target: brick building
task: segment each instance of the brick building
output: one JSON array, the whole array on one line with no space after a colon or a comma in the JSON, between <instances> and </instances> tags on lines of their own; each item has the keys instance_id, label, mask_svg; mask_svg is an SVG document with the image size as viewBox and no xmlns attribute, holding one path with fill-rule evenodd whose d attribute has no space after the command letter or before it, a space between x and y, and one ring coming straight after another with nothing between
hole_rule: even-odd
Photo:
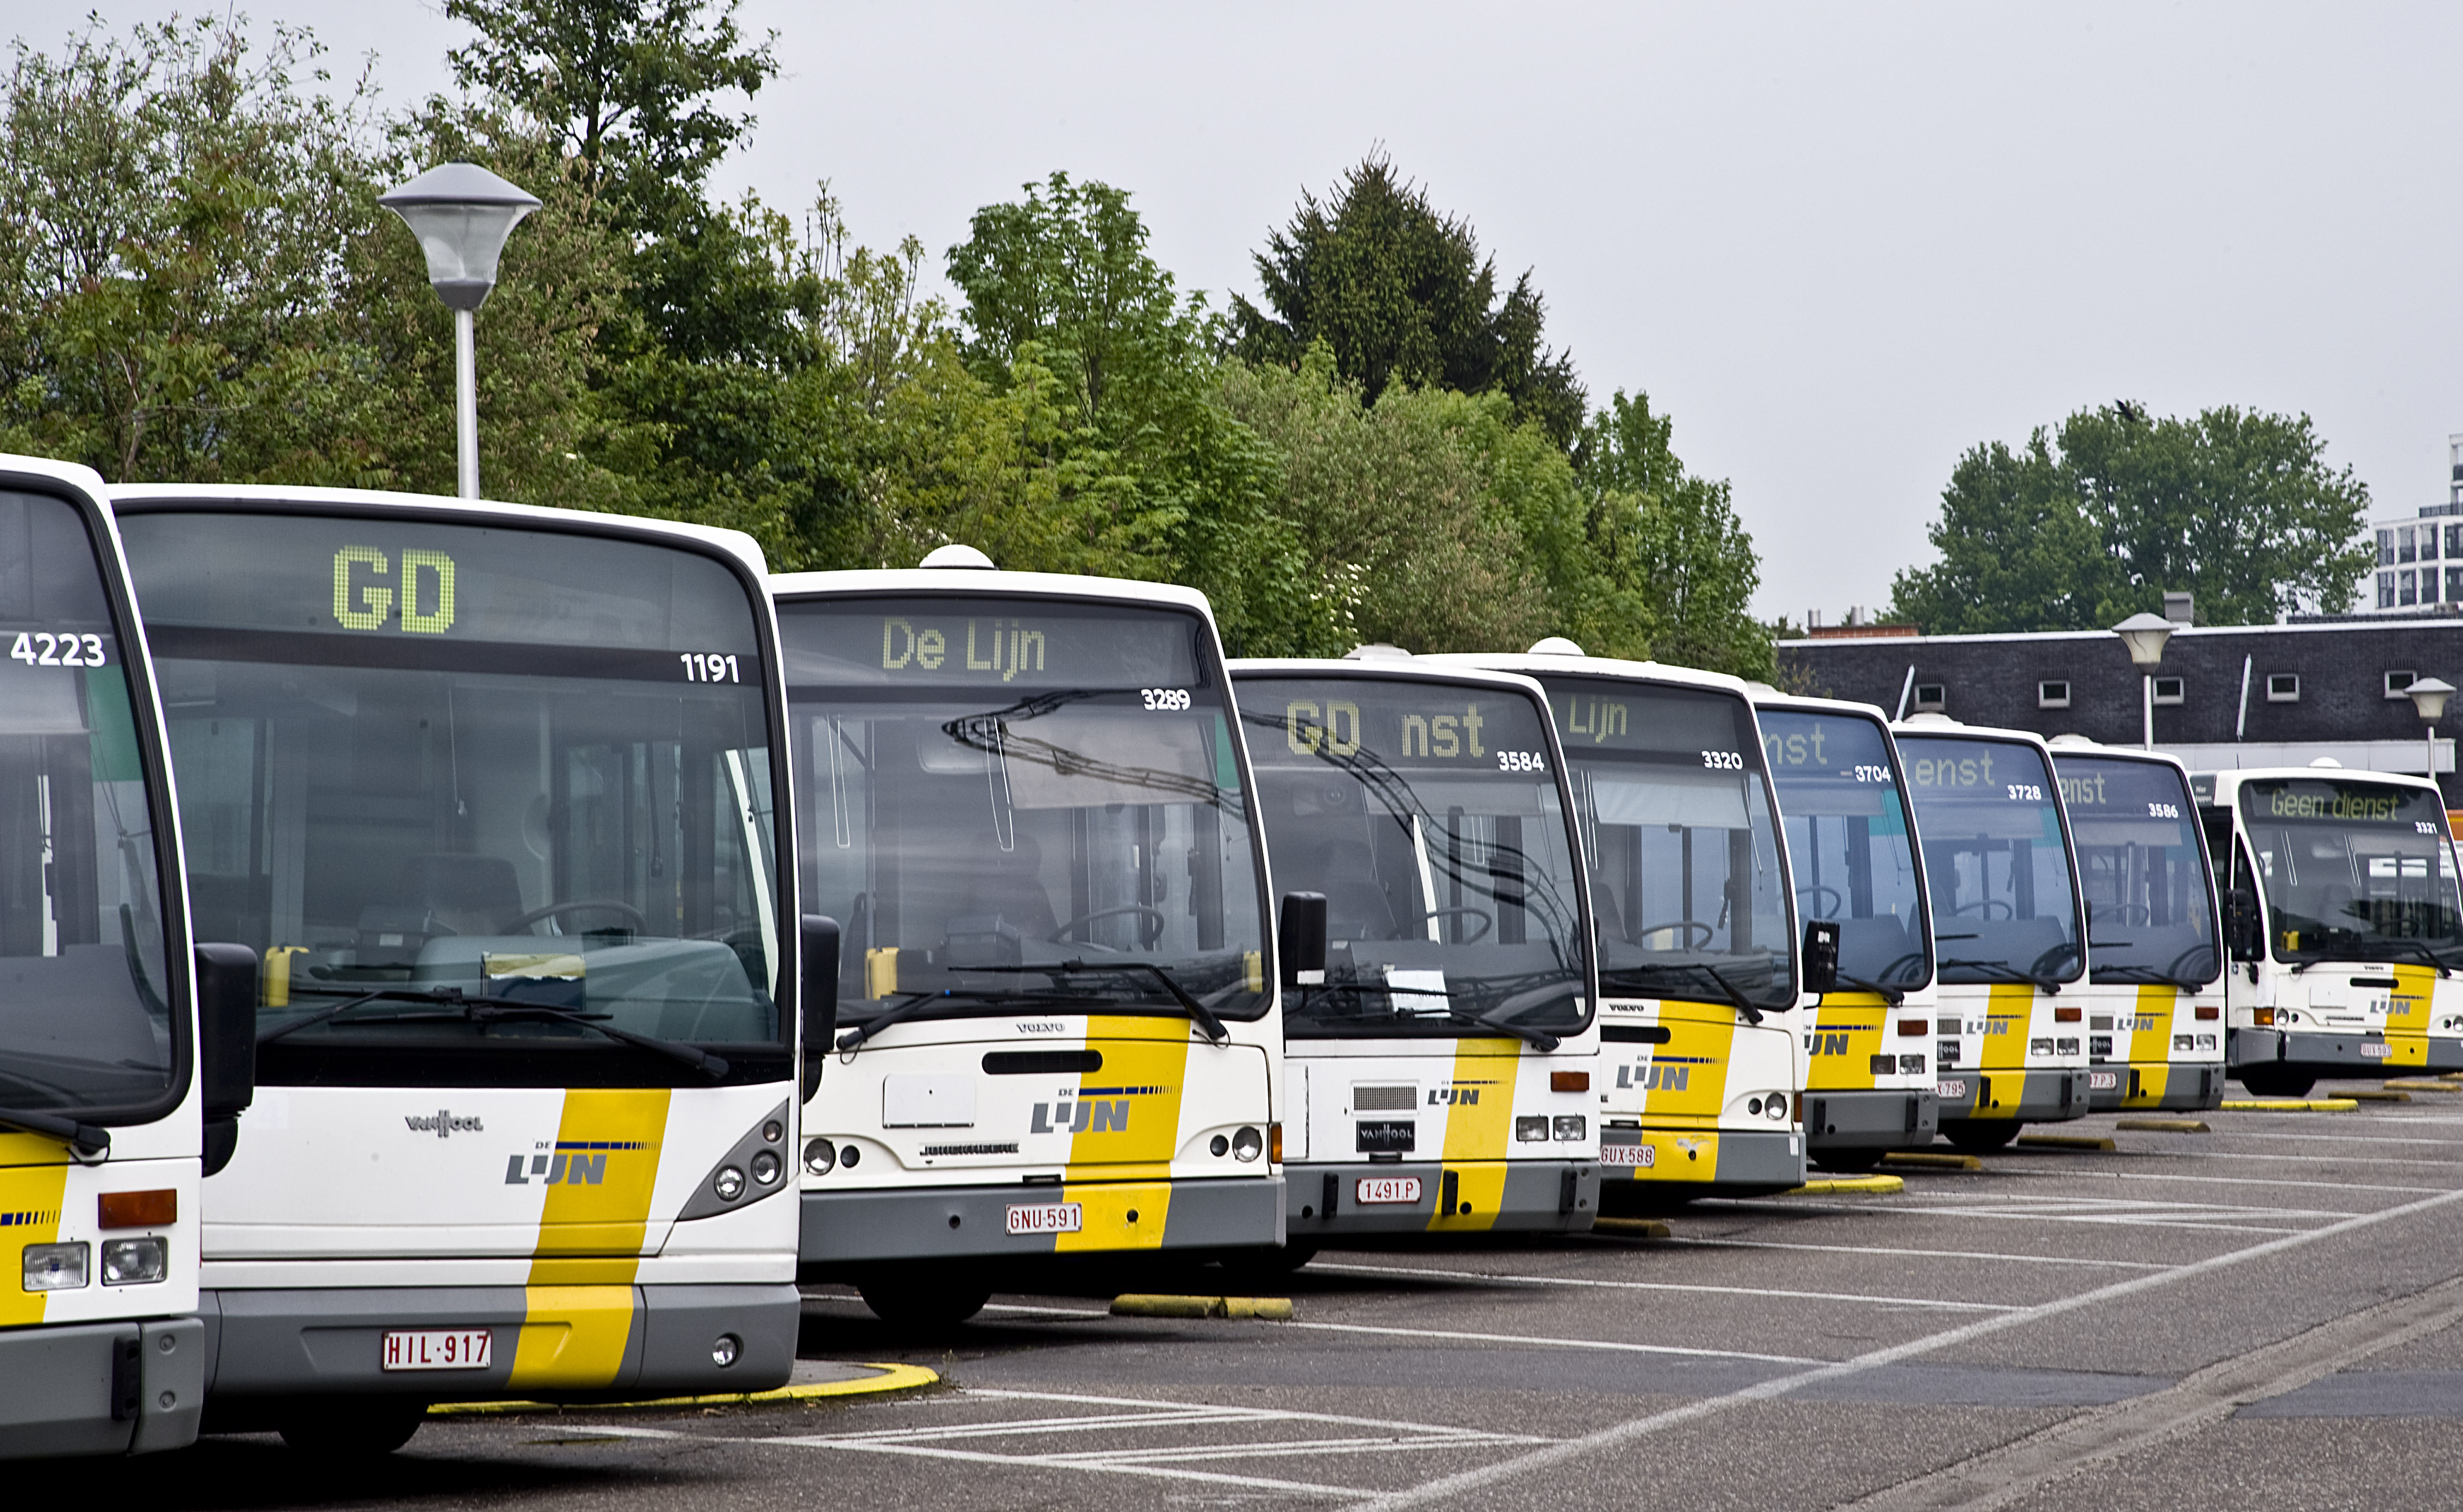
<instances>
[{"instance_id":1,"label":"brick building","mask_svg":"<svg viewBox=\"0 0 2463 1512\"><path fill-rule=\"evenodd\" d=\"M2415 613L2411 615L2319 616L2274 626L2177 626L2155 671L2154 740L2197 770L2305 764L2329 756L2350 768L2419 774L2427 767L2425 727L2402 688L2417 677L2434 676L2463 688L2463 617ZM2143 735L2141 677L2119 638L2109 631L1925 636L1893 626L1842 626L1776 646L1782 674L1821 694L1869 702L1894 712L1940 712L1961 721L2136 745ZM2438 724L2436 774L2450 808L2463 807L2450 732L2463 726L2463 696ZM2187 608L2168 606L2168 617L2181 619Z\"/></svg>"}]
</instances>

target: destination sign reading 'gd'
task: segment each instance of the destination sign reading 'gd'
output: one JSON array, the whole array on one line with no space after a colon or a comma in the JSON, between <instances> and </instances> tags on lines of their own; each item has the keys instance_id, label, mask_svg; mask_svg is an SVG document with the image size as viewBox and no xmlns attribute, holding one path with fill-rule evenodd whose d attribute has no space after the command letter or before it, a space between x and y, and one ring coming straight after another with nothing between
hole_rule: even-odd
<instances>
[{"instance_id":1,"label":"destination sign reading 'gd'","mask_svg":"<svg viewBox=\"0 0 2463 1512\"><path fill-rule=\"evenodd\" d=\"M1245 715L1259 734L1252 736L1251 755L1259 763L1286 767L1322 760L1347 761L1360 756L1384 764L1539 776L1549 773L1544 725L1537 703L1525 697L1420 680L1285 678L1249 675L1238 680ZM1279 732L1280 739L1259 738L1270 724Z\"/></svg>"},{"instance_id":2,"label":"destination sign reading 'gd'","mask_svg":"<svg viewBox=\"0 0 2463 1512\"><path fill-rule=\"evenodd\" d=\"M855 685L1106 689L1200 686L1197 650L1200 622L1187 613L981 595L932 600L883 599L781 602L779 615L791 683L805 687Z\"/></svg>"}]
</instances>

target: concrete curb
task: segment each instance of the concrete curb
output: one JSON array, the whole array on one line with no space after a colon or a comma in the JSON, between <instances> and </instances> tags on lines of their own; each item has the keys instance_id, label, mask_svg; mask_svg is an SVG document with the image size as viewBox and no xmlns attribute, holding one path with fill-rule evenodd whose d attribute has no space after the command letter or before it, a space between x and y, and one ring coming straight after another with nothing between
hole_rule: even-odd
<instances>
[{"instance_id":1,"label":"concrete curb","mask_svg":"<svg viewBox=\"0 0 2463 1512\"><path fill-rule=\"evenodd\" d=\"M2417 1091L2434 1092L2452 1095L2463 1095L2463 1085L2438 1079L2390 1079L2382 1085L2386 1089L2409 1092Z\"/></svg>"},{"instance_id":2,"label":"concrete curb","mask_svg":"<svg viewBox=\"0 0 2463 1512\"><path fill-rule=\"evenodd\" d=\"M2212 1128L2202 1120L2183 1119L2126 1118L2116 1121L2115 1129L2126 1131L2148 1131L2185 1133L2212 1133Z\"/></svg>"},{"instance_id":3,"label":"concrete curb","mask_svg":"<svg viewBox=\"0 0 2463 1512\"><path fill-rule=\"evenodd\" d=\"M1904 1179L1893 1174L1816 1179L1793 1190L1793 1194L1886 1194L1903 1193L1906 1189Z\"/></svg>"},{"instance_id":4,"label":"concrete curb","mask_svg":"<svg viewBox=\"0 0 2463 1512\"><path fill-rule=\"evenodd\" d=\"M1595 1220L1592 1231L1622 1238L1660 1239L1672 1238L1671 1228L1665 1220L1626 1217L1602 1217Z\"/></svg>"},{"instance_id":5,"label":"concrete curb","mask_svg":"<svg viewBox=\"0 0 2463 1512\"><path fill-rule=\"evenodd\" d=\"M2020 1134L2015 1141L2016 1146L2038 1149L2063 1150L2108 1152L2117 1150L2117 1142L2109 1137L2074 1135Z\"/></svg>"},{"instance_id":6,"label":"concrete curb","mask_svg":"<svg viewBox=\"0 0 2463 1512\"><path fill-rule=\"evenodd\" d=\"M1124 1294L1114 1298L1109 1310L1111 1315L1135 1317L1253 1319L1267 1321L1290 1321L1296 1316L1291 1299L1153 1294Z\"/></svg>"},{"instance_id":7,"label":"concrete curb","mask_svg":"<svg viewBox=\"0 0 2463 1512\"><path fill-rule=\"evenodd\" d=\"M1967 1172L1981 1172L1984 1168L1981 1159L1974 1155L1929 1151L1890 1151L1882 1157L1882 1165L1899 1168Z\"/></svg>"},{"instance_id":8,"label":"concrete curb","mask_svg":"<svg viewBox=\"0 0 2463 1512\"><path fill-rule=\"evenodd\" d=\"M2231 1111L2343 1111L2355 1109L2359 1105L2353 1099L2339 1097L2297 1099L2227 1099L2220 1104L2221 1109Z\"/></svg>"},{"instance_id":9,"label":"concrete curb","mask_svg":"<svg viewBox=\"0 0 2463 1512\"><path fill-rule=\"evenodd\" d=\"M2369 1102L2408 1104L2414 1100L2409 1090L2366 1089L2352 1089L2336 1095L2361 1102ZM2457 1090L2457 1088L2446 1087L2441 1090Z\"/></svg>"},{"instance_id":10,"label":"concrete curb","mask_svg":"<svg viewBox=\"0 0 2463 1512\"><path fill-rule=\"evenodd\" d=\"M765 1391L586 1403L551 1403L533 1401L502 1401L440 1403L429 1406L428 1416L496 1415L545 1413L602 1412L761 1404L886 1393L939 1384L938 1372L921 1366L877 1362L861 1362L881 1374L857 1380L796 1385Z\"/></svg>"}]
</instances>

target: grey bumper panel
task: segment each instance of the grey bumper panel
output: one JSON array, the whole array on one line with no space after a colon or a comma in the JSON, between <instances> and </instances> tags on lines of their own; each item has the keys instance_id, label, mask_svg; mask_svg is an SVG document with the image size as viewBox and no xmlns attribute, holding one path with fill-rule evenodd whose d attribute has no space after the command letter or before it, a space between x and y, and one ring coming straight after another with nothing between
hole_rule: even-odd
<instances>
[{"instance_id":1,"label":"grey bumper panel","mask_svg":"<svg viewBox=\"0 0 2463 1512\"><path fill-rule=\"evenodd\" d=\"M1019 1186L803 1192L801 1213L800 1265L805 1280L820 1279L835 1267L932 1260L1050 1256L1059 1253L1058 1236L1051 1233L1010 1234L1009 1209L1078 1200L1064 1194L1100 1183L1077 1183L1070 1186ZM1161 1212L1139 1213L1136 1222L1162 1226L1158 1241L1111 1251L1267 1248L1283 1244L1284 1180L1281 1176L1174 1181Z\"/></svg>"},{"instance_id":2,"label":"grey bumper panel","mask_svg":"<svg viewBox=\"0 0 2463 1512\"><path fill-rule=\"evenodd\" d=\"M1805 1129L1809 1150L1907 1148L1930 1144L1936 1136L1941 1107L1936 1090L1892 1090L1809 1091L1804 1094Z\"/></svg>"},{"instance_id":3,"label":"grey bumper panel","mask_svg":"<svg viewBox=\"0 0 2463 1512\"><path fill-rule=\"evenodd\" d=\"M1460 1165L1449 1174L1444 1162L1295 1164L1285 1168L1287 1226L1292 1243L1315 1243L1342 1235L1410 1234L1429 1232L1579 1232L1590 1228L1599 1211L1600 1166L1590 1161L1534 1160L1508 1162L1500 1200L1493 1215L1481 1213ZM1362 1204L1356 1199L1360 1180L1416 1177L1420 1185L1416 1201ZM1450 1197L1453 1207L1450 1222L1439 1227L1440 1210Z\"/></svg>"},{"instance_id":4,"label":"grey bumper panel","mask_svg":"<svg viewBox=\"0 0 2463 1512\"><path fill-rule=\"evenodd\" d=\"M342 1393L461 1400L518 1395L568 1399L622 1394L758 1391L782 1386L791 1374L801 1300L792 1283L778 1284L638 1286L623 1357L607 1385L585 1391L511 1385L519 1333L528 1312L523 1287L356 1288L212 1291L202 1300L214 1348L208 1389L219 1411L228 1400ZM383 1334L390 1329L476 1329L495 1330L490 1365L480 1370L388 1371L381 1365ZM740 1345L734 1364L720 1368L711 1353L721 1334L732 1334Z\"/></svg>"},{"instance_id":5,"label":"grey bumper panel","mask_svg":"<svg viewBox=\"0 0 2463 1512\"><path fill-rule=\"evenodd\" d=\"M1956 1075L1973 1085L1973 1104L1963 1116L1978 1121L2058 1122L2082 1118L2090 1109L2090 1072L2084 1068L2057 1070L1963 1071ZM1942 1123L1959 1122L1945 1107Z\"/></svg>"},{"instance_id":6,"label":"grey bumper panel","mask_svg":"<svg viewBox=\"0 0 2463 1512\"><path fill-rule=\"evenodd\" d=\"M41 1326L0 1331L0 1459L144 1453L184 1447L195 1441L204 1399L205 1328L199 1319Z\"/></svg>"}]
</instances>

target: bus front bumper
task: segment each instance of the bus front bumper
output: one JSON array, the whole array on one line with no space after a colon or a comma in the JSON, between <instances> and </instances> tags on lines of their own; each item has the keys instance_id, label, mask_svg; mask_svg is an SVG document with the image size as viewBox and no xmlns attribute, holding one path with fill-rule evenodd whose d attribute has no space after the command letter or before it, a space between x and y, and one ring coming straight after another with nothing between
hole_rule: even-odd
<instances>
[{"instance_id":1,"label":"bus front bumper","mask_svg":"<svg viewBox=\"0 0 2463 1512\"><path fill-rule=\"evenodd\" d=\"M870 1189L802 1193L799 1277L807 1282L832 1279L850 1266L935 1260L1021 1258L1167 1250L1278 1248L1284 1241L1284 1177L1273 1175L1229 1179L1072 1182L1064 1185Z\"/></svg>"},{"instance_id":2,"label":"bus front bumper","mask_svg":"<svg viewBox=\"0 0 2463 1512\"><path fill-rule=\"evenodd\" d=\"M2119 1063L2092 1066L2089 1075L2090 1111L2192 1111L2212 1109L2220 1106L2225 1079L2224 1066L2213 1062Z\"/></svg>"},{"instance_id":3,"label":"bus front bumper","mask_svg":"<svg viewBox=\"0 0 2463 1512\"><path fill-rule=\"evenodd\" d=\"M1806 1140L1808 1151L1915 1148L1932 1144L1938 1129L1939 1099L1934 1088L1807 1091L1804 1096Z\"/></svg>"},{"instance_id":4,"label":"bus front bumper","mask_svg":"<svg viewBox=\"0 0 2463 1512\"><path fill-rule=\"evenodd\" d=\"M1937 1086L1940 1121L1944 1126L1962 1121L2060 1122L2084 1117L2090 1107L2089 1070L2083 1067L2044 1070L1962 1070L1941 1074Z\"/></svg>"},{"instance_id":5,"label":"bus front bumper","mask_svg":"<svg viewBox=\"0 0 2463 1512\"><path fill-rule=\"evenodd\" d=\"M1314 1244L1341 1236L1458 1232L1578 1232L1590 1228L1598 1212L1602 1168L1589 1160L1494 1161L1309 1164L1286 1166L1286 1220L1291 1242Z\"/></svg>"},{"instance_id":6,"label":"bus front bumper","mask_svg":"<svg viewBox=\"0 0 2463 1512\"><path fill-rule=\"evenodd\" d=\"M196 1436L206 1394L206 1326L194 1317L174 1320L36 1326L0 1330L0 1459L148 1453L187 1446Z\"/></svg>"},{"instance_id":7,"label":"bus front bumper","mask_svg":"<svg viewBox=\"0 0 2463 1512\"><path fill-rule=\"evenodd\" d=\"M1804 1135L1798 1129L1675 1130L1609 1127L1601 1129L1602 1200L1618 1206L1652 1194L1669 1197L1705 1195L1746 1196L1788 1190L1803 1184L1805 1166Z\"/></svg>"},{"instance_id":8,"label":"bus front bumper","mask_svg":"<svg viewBox=\"0 0 2463 1512\"><path fill-rule=\"evenodd\" d=\"M2227 1056L2234 1075L2243 1067L2280 1064L2323 1076L2368 1077L2406 1073L2430 1065L2442 1041L2414 1037L2392 1042L2380 1033L2235 1028L2229 1035Z\"/></svg>"},{"instance_id":9,"label":"bus front bumper","mask_svg":"<svg viewBox=\"0 0 2463 1512\"><path fill-rule=\"evenodd\" d=\"M801 1296L793 1284L718 1284L381 1287L208 1290L201 1299L209 1366L207 1431L238 1431L266 1424L265 1411L288 1400L345 1394L444 1400L531 1399L564 1400L762 1391L784 1385L792 1372L801 1311ZM386 1334L414 1331L468 1333L481 1328L491 1335L486 1366L459 1369L386 1369ZM721 1340L732 1340L731 1359L720 1365Z\"/></svg>"}]
</instances>

